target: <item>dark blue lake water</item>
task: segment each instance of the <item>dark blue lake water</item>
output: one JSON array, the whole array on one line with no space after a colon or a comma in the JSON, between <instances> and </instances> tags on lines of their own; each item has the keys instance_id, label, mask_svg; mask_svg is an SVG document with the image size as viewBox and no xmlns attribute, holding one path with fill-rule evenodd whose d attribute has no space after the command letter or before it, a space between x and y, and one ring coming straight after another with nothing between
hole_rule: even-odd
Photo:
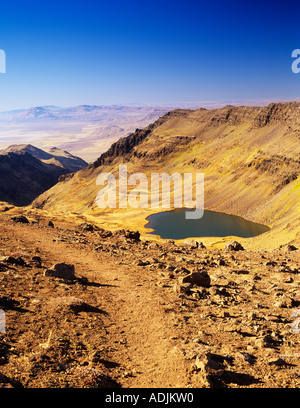
<instances>
[{"instance_id":1,"label":"dark blue lake water","mask_svg":"<svg viewBox=\"0 0 300 408\"><path fill-rule=\"evenodd\" d=\"M206 210L205 209L203 217L199 219L191 220L185 218L185 213L188 209L177 209L150 215L147 219L149 222L146 226L146 228L153 229L149 234L159 235L162 239L182 239L194 237L216 237L235 236L245 238L256 236L268 231L269 227L249 221L237 216Z\"/></svg>"}]
</instances>

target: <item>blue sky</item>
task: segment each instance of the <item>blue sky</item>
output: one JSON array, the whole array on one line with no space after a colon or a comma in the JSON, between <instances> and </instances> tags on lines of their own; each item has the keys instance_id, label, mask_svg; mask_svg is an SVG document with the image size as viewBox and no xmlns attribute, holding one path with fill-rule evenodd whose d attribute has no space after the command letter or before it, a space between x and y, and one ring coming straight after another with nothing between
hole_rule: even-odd
<instances>
[{"instance_id":1,"label":"blue sky","mask_svg":"<svg viewBox=\"0 0 300 408\"><path fill-rule=\"evenodd\" d=\"M7 59L7 74L0 74L0 111L39 105L72 106L82 104L169 104L195 102L221 102L257 100L300 99L300 75L291 73L292 50L300 47L300 31L299 27L300 5L298 1L220 1L216 0L206 1L124 1L120 0L50 1L13 1L1 3L0 24L0 48L5 51Z\"/></svg>"}]
</instances>

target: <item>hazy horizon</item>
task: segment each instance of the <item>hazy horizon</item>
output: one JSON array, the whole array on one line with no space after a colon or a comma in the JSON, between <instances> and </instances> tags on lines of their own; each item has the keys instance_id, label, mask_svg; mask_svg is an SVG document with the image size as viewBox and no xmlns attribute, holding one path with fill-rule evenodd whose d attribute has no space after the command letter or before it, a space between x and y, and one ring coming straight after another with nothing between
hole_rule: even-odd
<instances>
[{"instance_id":1,"label":"hazy horizon","mask_svg":"<svg viewBox=\"0 0 300 408\"><path fill-rule=\"evenodd\" d=\"M202 107L208 109L217 109L223 107L227 105L240 106L265 106L273 103L296 102L300 101L300 97L293 98L281 98L250 100L235 100L213 101L187 102L174 102L157 104L137 103L126 103L104 104L90 104L62 105L44 105L22 106L17 106L11 109L5 110L0 110L0 113L23 111L29 110L35 108L49 108L65 109L78 107L82 106L109 107L150 107L157 108L161 107L180 108L192 108Z\"/></svg>"}]
</instances>

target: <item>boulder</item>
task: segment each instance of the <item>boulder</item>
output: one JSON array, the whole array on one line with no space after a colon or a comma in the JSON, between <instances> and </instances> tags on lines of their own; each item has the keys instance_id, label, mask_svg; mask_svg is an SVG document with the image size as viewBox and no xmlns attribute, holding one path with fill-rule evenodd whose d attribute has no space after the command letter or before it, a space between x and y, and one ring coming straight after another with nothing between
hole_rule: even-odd
<instances>
[{"instance_id":1,"label":"boulder","mask_svg":"<svg viewBox=\"0 0 300 408\"><path fill-rule=\"evenodd\" d=\"M29 224L29 220L23 215L19 215L21 216L14 216L10 219L14 222L23 223Z\"/></svg>"},{"instance_id":2,"label":"boulder","mask_svg":"<svg viewBox=\"0 0 300 408\"><path fill-rule=\"evenodd\" d=\"M125 233L125 237L128 238L139 241L140 239L140 233L137 231L132 231L126 230Z\"/></svg>"},{"instance_id":3,"label":"boulder","mask_svg":"<svg viewBox=\"0 0 300 408\"><path fill-rule=\"evenodd\" d=\"M8 264L19 265L17 266L22 266L26 265L26 262L24 261L22 257L16 257L18 258L11 256L4 256L0 258L0 262Z\"/></svg>"},{"instance_id":4,"label":"boulder","mask_svg":"<svg viewBox=\"0 0 300 408\"><path fill-rule=\"evenodd\" d=\"M237 241L233 241L231 242L226 244L224 248L224 250L231 251L237 251L244 250L243 246L238 242Z\"/></svg>"},{"instance_id":5,"label":"boulder","mask_svg":"<svg viewBox=\"0 0 300 408\"><path fill-rule=\"evenodd\" d=\"M94 230L94 226L91 224L87 223L83 223L81 224L77 227L83 231L88 231L93 232Z\"/></svg>"},{"instance_id":6,"label":"boulder","mask_svg":"<svg viewBox=\"0 0 300 408\"><path fill-rule=\"evenodd\" d=\"M269 334L263 336L258 338L254 339L254 344L258 347L262 349L263 348L275 348L279 346L282 342L282 339L277 335L273 333L271 335Z\"/></svg>"},{"instance_id":7,"label":"boulder","mask_svg":"<svg viewBox=\"0 0 300 408\"><path fill-rule=\"evenodd\" d=\"M197 271L199 272L193 272L187 275L180 278L179 281L180 284L189 283L193 285L201 286L206 288L210 287L210 277L206 271L201 272Z\"/></svg>"},{"instance_id":8,"label":"boulder","mask_svg":"<svg viewBox=\"0 0 300 408\"><path fill-rule=\"evenodd\" d=\"M107 238L113 235L113 233L111 231L103 229L103 228L98 227L97 230L98 233L101 238Z\"/></svg>"},{"instance_id":9,"label":"boulder","mask_svg":"<svg viewBox=\"0 0 300 408\"><path fill-rule=\"evenodd\" d=\"M294 251L298 249L293 245L289 244L285 246L284 251L287 252Z\"/></svg>"},{"instance_id":10,"label":"boulder","mask_svg":"<svg viewBox=\"0 0 300 408\"><path fill-rule=\"evenodd\" d=\"M199 245L197 241L191 240L185 240L184 243L183 247L188 246L190 250L191 249L197 249Z\"/></svg>"},{"instance_id":11,"label":"boulder","mask_svg":"<svg viewBox=\"0 0 300 408\"><path fill-rule=\"evenodd\" d=\"M201 353L203 354L198 354L195 361L194 366L201 376L205 387L214 388L217 380L219 378L224 375L224 366L220 363L214 359L212 354L208 352Z\"/></svg>"},{"instance_id":12,"label":"boulder","mask_svg":"<svg viewBox=\"0 0 300 408\"><path fill-rule=\"evenodd\" d=\"M75 269L74 265L70 264L63 263L59 263L54 265L50 268L45 271L45 276L48 276L60 278L70 280L74 280L75 278Z\"/></svg>"},{"instance_id":13,"label":"boulder","mask_svg":"<svg viewBox=\"0 0 300 408\"><path fill-rule=\"evenodd\" d=\"M279 366L279 367L288 365L286 361L281 358L271 358L268 362L269 365L274 365Z\"/></svg>"},{"instance_id":14,"label":"boulder","mask_svg":"<svg viewBox=\"0 0 300 408\"><path fill-rule=\"evenodd\" d=\"M201 242L197 241L198 245L198 248L205 249L206 249L205 245Z\"/></svg>"},{"instance_id":15,"label":"boulder","mask_svg":"<svg viewBox=\"0 0 300 408\"><path fill-rule=\"evenodd\" d=\"M214 375L221 376L224 372L224 366L215 360L209 351L208 353L198 354L196 358L195 364L196 368L200 370L207 375Z\"/></svg>"}]
</instances>

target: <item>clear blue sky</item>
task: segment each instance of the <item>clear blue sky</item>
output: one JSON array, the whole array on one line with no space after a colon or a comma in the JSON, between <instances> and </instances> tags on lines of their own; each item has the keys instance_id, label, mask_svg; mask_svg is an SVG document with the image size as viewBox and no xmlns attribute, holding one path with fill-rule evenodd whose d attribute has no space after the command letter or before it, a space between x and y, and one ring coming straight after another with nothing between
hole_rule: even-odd
<instances>
[{"instance_id":1,"label":"clear blue sky","mask_svg":"<svg viewBox=\"0 0 300 408\"><path fill-rule=\"evenodd\" d=\"M0 46L7 54L7 74L0 74L0 110L43 105L69 106L83 104L163 104L185 102L254 100L288 98L296 99L300 97L300 76L291 72L291 51L300 47L300 1L230 1L209 0L135 1L109 0L59 1L13 1L1 2L0 25Z\"/></svg>"}]
</instances>

